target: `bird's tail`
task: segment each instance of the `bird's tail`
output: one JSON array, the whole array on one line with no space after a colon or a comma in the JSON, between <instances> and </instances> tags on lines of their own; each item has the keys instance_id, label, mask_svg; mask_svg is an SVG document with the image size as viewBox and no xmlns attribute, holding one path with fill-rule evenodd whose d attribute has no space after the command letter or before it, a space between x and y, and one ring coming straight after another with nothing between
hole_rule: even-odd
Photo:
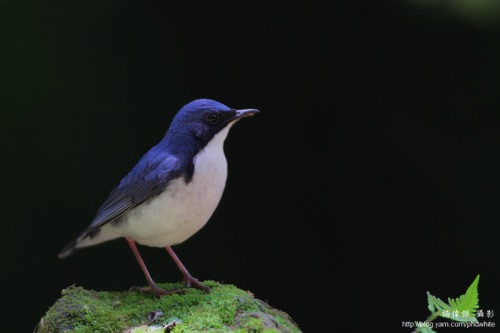
<instances>
[{"instance_id":1,"label":"bird's tail","mask_svg":"<svg viewBox=\"0 0 500 333\"><path fill-rule=\"evenodd\" d=\"M101 232L104 231L100 228L90 228L85 231L79 236L72 241L59 253L58 257L61 259L65 258L77 252L82 248L87 247L120 237L120 235L112 234L108 232Z\"/></svg>"},{"instance_id":2,"label":"bird's tail","mask_svg":"<svg viewBox=\"0 0 500 333\"><path fill-rule=\"evenodd\" d=\"M78 242L78 238L71 242L65 247L63 249L58 255L59 259L63 259L77 252L78 250L78 248L76 246Z\"/></svg>"}]
</instances>

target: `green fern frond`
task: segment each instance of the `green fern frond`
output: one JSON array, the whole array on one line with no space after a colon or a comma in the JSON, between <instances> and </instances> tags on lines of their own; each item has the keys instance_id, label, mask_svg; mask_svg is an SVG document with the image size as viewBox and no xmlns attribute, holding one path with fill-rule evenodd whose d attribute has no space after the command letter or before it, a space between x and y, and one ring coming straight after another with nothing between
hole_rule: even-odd
<instances>
[{"instance_id":1,"label":"green fern frond","mask_svg":"<svg viewBox=\"0 0 500 333\"><path fill-rule=\"evenodd\" d=\"M453 299L449 298L448 301L452 308L460 310L467 310L475 312L479 308L478 301L478 290L479 274L474 281L467 290L465 295L461 295L458 299Z\"/></svg>"},{"instance_id":2,"label":"green fern frond","mask_svg":"<svg viewBox=\"0 0 500 333\"><path fill-rule=\"evenodd\" d=\"M477 322L475 315L476 311L479 307L478 302L478 290L479 274L471 285L470 285L465 294L456 299L448 298L448 304L428 292L428 307L431 313L436 313L440 316L456 321L465 322Z\"/></svg>"},{"instance_id":3,"label":"green fern frond","mask_svg":"<svg viewBox=\"0 0 500 333\"><path fill-rule=\"evenodd\" d=\"M441 312L444 310L450 311L452 310L451 306L447 304L443 301L427 292L428 298L428 307L429 309L432 313L437 312Z\"/></svg>"}]
</instances>

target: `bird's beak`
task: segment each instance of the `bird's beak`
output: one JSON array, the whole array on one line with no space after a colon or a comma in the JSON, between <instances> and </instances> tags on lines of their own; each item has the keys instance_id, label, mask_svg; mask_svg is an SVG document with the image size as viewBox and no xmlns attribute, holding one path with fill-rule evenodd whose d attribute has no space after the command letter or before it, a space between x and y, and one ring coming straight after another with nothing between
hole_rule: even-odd
<instances>
[{"instance_id":1,"label":"bird's beak","mask_svg":"<svg viewBox=\"0 0 500 333\"><path fill-rule=\"evenodd\" d=\"M232 120L237 120L243 118L250 117L261 111L254 109L242 109L240 110L236 110L236 114Z\"/></svg>"}]
</instances>

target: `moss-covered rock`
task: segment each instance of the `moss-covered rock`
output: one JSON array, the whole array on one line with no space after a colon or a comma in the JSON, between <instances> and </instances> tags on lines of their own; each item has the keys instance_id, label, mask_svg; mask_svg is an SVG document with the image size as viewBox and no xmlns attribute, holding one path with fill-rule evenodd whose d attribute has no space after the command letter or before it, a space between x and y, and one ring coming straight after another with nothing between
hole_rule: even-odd
<instances>
[{"instance_id":1,"label":"moss-covered rock","mask_svg":"<svg viewBox=\"0 0 500 333\"><path fill-rule=\"evenodd\" d=\"M40 322L36 330L37 333L47 332L54 333L62 332L93 333L111 333L128 332L132 333L161 332L179 333L198 332L234 332L275 333L279 332L300 333L300 329L287 314L253 297L251 293L239 289L232 285L223 284L212 281L203 282L212 289L209 293L190 288L184 288L182 284L159 284L164 289L182 290L182 292L156 298L150 295L137 292L100 292L72 286L62 291L62 296L47 312Z\"/></svg>"}]
</instances>

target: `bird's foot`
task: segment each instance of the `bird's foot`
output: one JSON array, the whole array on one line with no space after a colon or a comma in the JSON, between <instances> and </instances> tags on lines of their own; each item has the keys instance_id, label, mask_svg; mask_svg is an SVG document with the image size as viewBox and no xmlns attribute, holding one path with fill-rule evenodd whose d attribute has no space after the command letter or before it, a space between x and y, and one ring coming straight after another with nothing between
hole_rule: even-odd
<instances>
[{"instance_id":1,"label":"bird's foot","mask_svg":"<svg viewBox=\"0 0 500 333\"><path fill-rule=\"evenodd\" d=\"M199 280L188 274L186 275L185 275L183 280L188 288L195 288L208 292L210 291L210 288L202 284Z\"/></svg>"},{"instance_id":2,"label":"bird's foot","mask_svg":"<svg viewBox=\"0 0 500 333\"><path fill-rule=\"evenodd\" d=\"M151 285L147 287L141 287L135 286L130 289L130 291L135 291L143 293L149 293L155 296L155 297L159 297L165 295L179 294L183 294L185 290L177 289L171 289L167 290L160 288L156 285Z\"/></svg>"}]
</instances>

